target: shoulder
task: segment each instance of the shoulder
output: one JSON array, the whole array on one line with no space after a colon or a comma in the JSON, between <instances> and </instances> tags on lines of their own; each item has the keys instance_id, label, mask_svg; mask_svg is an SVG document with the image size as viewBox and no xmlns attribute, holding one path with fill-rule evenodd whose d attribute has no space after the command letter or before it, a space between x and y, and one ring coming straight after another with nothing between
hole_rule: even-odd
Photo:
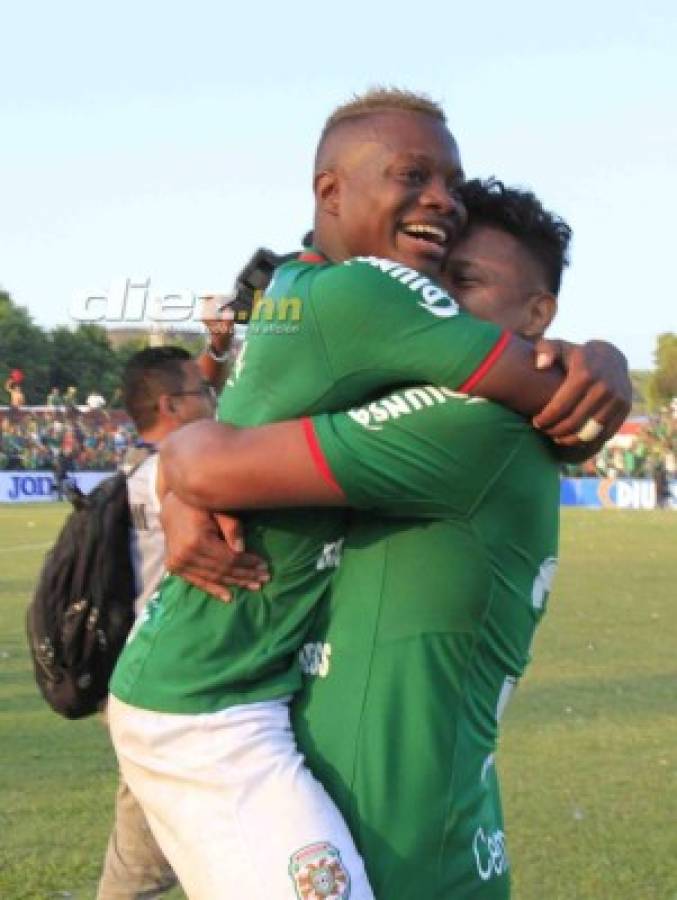
<instances>
[{"instance_id":1,"label":"shoulder","mask_svg":"<svg viewBox=\"0 0 677 900\"><path fill-rule=\"evenodd\" d=\"M376 299L397 297L425 307L443 318L459 314L458 304L444 289L433 280L419 271L392 260L369 256L353 258L339 264L332 264L318 267L313 280L313 293L318 299L339 294L346 299L367 294Z\"/></svg>"},{"instance_id":2,"label":"shoulder","mask_svg":"<svg viewBox=\"0 0 677 900\"><path fill-rule=\"evenodd\" d=\"M549 441L536 431L526 419L506 408L482 398L459 393L440 385L424 384L403 388L341 414L334 414L337 419L344 417L343 431L373 433L371 439L377 443L384 439L400 446L419 447L423 455L438 452L445 458L471 452L474 460L507 460L509 456L515 454L556 466Z\"/></svg>"},{"instance_id":3,"label":"shoulder","mask_svg":"<svg viewBox=\"0 0 677 900\"><path fill-rule=\"evenodd\" d=\"M443 408L431 414L431 426L448 432L451 425L455 427L454 435L459 435L459 429L480 446L487 444L499 448L502 454L507 457L512 452L533 460L538 459L557 470L558 464L551 441L541 432L534 428L528 419L506 407L482 398L449 392L449 397Z\"/></svg>"},{"instance_id":4,"label":"shoulder","mask_svg":"<svg viewBox=\"0 0 677 900\"><path fill-rule=\"evenodd\" d=\"M160 505L156 489L158 461L158 453L153 453L133 470L127 478L127 488L130 505L146 504L150 509L155 509L159 511Z\"/></svg>"},{"instance_id":5,"label":"shoulder","mask_svg":"<svg viewBox=\"0 0 677 900\"><path fill-rule=\"evenodd\" d=\"M145 484L148 478L153 476L157 472L158 454L155 452L150 452L145 448L133 447L128 449L121 465L119 469L127 475L127 480L130 485L136 485Z\"/></svg>"},{"instance_id":6,"label":"shoulder","mask_svg":"<svg viewBox=\"0 0 677 900\"><path fill-rule=\"evenodd\" d=\"M538 441L536 434L526 420L506 409L481 398L459 393L440 385L422 384L402 388L363 405L333 416L334 427L340 430L342 435L375 445L390 444L415 456L447 459L466 455L470 452L474 460L503 458L520 446L525 439Z\"/></svg>"}]
</instances>

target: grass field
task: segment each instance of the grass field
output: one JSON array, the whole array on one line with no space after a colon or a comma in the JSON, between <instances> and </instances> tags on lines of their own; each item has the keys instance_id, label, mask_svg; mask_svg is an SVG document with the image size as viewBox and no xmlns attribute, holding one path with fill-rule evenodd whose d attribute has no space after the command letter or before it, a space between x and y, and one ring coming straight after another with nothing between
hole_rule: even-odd
<instances>
[{"instance_id":1,"label":"grass field","mask_svg":"<svg viewBox=\"0 0 677 900\"><path fill-rule=\"evenodd\" d=\"M514 900L677 900L677 515L668 513L564 511L562 565L548 615L536 643L534 665L506 714L499 764L502 774L509 846L514 870ZM92 899L112 814L116 764L103 727L94 719L70 724L51 713L40 699L33 684L23 632L24 609L41 559L67 507L58 504L0 508L0 899L70 897Z\"/></svg>"}]
</instances>

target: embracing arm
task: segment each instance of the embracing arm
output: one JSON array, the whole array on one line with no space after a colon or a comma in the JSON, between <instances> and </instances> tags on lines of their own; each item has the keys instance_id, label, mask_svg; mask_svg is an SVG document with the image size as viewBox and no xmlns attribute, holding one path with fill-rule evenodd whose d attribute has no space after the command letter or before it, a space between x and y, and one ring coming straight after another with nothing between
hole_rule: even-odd
<instances>
[{"instance_id":1,"label":"embracing arm","mask_svg":"<svg viewBox=\"0 0 677 900\"><path fill-rule=\"evenodd\" d=\"M591 341L583 345L576 345L563 341L542 340L535 346L514 335L508 342L504 351L482 377L464 388L466 392L479 395L532 418L534 425L562 446L558 454L563 461L578 461L593 455L618 429L630 411L632 390L626 359L622 353L612 345L601 341ZM578 434L591 419L600 426L598 435L581 443Z\"/></svg>"},{"instance_id":2,"label":"embracing arm","mask_svg":"<svg viewBox=\"0 0 677 900\"><path fill-rule=\"evenodd\" d=\"M322 455L316 451L314 436L307 419L244 429L211 421L204 420L187 425L171 434L161 445L159 480L185 502L209 510L262 508L278 506L321 505L344 506L345 498L329 472L322 472ZM478 368L476 382L463 385L462 389L498 402L529 416L539 413L542 418L552 406L554 413L544 430L559 439L582 428L588 418L594 417L608 425L595 441L562 449L561 458L586 458L596 451L607 436L607 428L617 429L627 413L627 406L622 397L624 373L621 354L604 344L598 352L598 371L616 371L616 394L603 387L584 348L561 344L541 364L550 367L537 370L533 346L518 338L508 337L500 355L484 372ZM570 353L570 377L566 380L556 362L559 354Z\"/></svg>"},{"instance_id":3,"label":"embracing arm","mask_svg":"<svg viewBox=\"0 0 677 900\"><path fill-rule=\"evenodd\" d=\"M421 278L412 282L409 273L401 281L395 263L382 260L354 260L318 275L313 289L318 298L312 309L325 345L330 368L336 382L370 370L373 378L365 393L377 394L402 384L434 384L485 397L528 417L537 417L533 425L560 442L575 443L578 433L592 416L601 424L605 439L612 435L628 411L631 391L625 358L615 347L595 340L579 347L560 341L547 341L547 353L538 345L538 355L550 360L539 368L534 345L521 338L502 331L499 325L464 314L445 292Z\"/></svg>"},{"instance_id":4,"label":"embracing arm","mask_svg":"<svg viewBox=\"0 0 677 900\"><path fill-rule=\"evenodd\" d=\"M323 467L309 420L298 420L242 429L209 420L200 420L176 430L164 440L160 448L160 478L165 488L187 503L209 511L304 506L343 506L346 502L343 493L327 469Z\"/></svg>"}]
</instances>

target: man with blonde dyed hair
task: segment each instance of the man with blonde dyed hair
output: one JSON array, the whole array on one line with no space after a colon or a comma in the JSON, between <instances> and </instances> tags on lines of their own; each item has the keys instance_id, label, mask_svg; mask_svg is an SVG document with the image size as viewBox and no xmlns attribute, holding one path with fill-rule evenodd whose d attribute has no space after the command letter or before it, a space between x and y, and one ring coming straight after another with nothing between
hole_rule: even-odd
<instances>
[{"instance_id":1,"label":"man with blonde dyed hair","mask_svg":"<svg viewBox=\"0 0 677 900\"><path fill-rule=\"evenodd\" d=\"M425 95L395 88L376 88L360 96L356 95L353 99L341 105L327 118L319 139L315 159L315 172L326 165L325 159L326 147L329 135L340 125L357 122L367 116L385 112L406 112L423 114L446 124L446 116L440 104Z\"/></svg>"},{"instance_id":2,"label":"man with blonde dyed hair","mask_svg":"<svg viewBox=\"0 0 677 900\"><path fill-rule=\"evenodd\" d=\"M111 723L122 768L190 897L216 900L231 893L254 898L371 897L360 860L332 806L304 769L289 726L287 700L301 686L296 654L339 557L345 525L341 512L327 510L272 512L263 510L246 518L249 548L270 558L273 577L259 594L237 590L234 603L226 606L177 578L168 580L149 609L149 616L125 650L112 682ZM349 406L393 386L429 382L506 401L527 416L539 411L561 382L560 374L534 371L529 347L497 326L468 317L436 282L465 217L457 194L463 175L455 142L438 116L402 108L398 94L391 108L381 108L327 133L314 180L316 202L315 235L318 248L279 268L267 295L277 308L295 296L304 304L298 331L284 339L272 330L259 329L249 337L234 377L221 397L219 419L245 426ZM164 509L173 509L182 533L214 529L212 518L170 496ZM212 533L191 570L191 581L216 590ZM266 491L257 492L257 472L244 468L242 482L253 492L242 506L267 507ZM201 453L199 466L182 468L187 479L201 480L219 458ZM286 502L299 502L292 489Z\"/></svg>"}]
</instances>

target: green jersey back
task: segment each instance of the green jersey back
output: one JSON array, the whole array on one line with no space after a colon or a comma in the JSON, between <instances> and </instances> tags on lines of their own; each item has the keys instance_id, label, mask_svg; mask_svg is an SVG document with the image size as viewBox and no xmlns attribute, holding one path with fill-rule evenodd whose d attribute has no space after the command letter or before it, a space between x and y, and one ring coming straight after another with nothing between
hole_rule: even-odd
<instances>
[{"instance_id":1,"label":"green jersey back","mask_svg":"<svg viewBox=\"0 0 677 900\"><path fill-rule=\"evenodd\" d=\"M493 757L501 711L527 664L534 630L543 612L557 562L559 471L546 442L520 417L496 405L437 387L427 386L398 392L345 414L315 417L313 427L326 464L353 504L367 513L356 513L345 540L342 561L300 656L309 681L295 709L297 739L310 765L337 802L364 857L374 893L380 897L506 897L508 868Z\"/></svg>"},{"instance_id":2,"label":"green jersey back","mask_svg":"<svg viewBox=\"0 0 677 900\"><path fill-rule=\"evenodd\" d=\"M419 273L386 260L366 259L331 265L313 253L278 268L268 292L255 309L247 340L219 403L219 419L245 426L346 407L390 386L430 378L456 388L487 368L507 341L499 328L464 315L444 291ZM111 692L129 704L161 711L195 713L213 711L238 703L280 697L299 689L301 681L295 652L304 640L310 614L325 588L337 557L336 548L344 529L343 513L335 511L261 512L245 517L247 548L268 558L273 579L260 592L236 591L234 602L226 605L176 577L166 578L124 651L111 681Z\"/></svg>"}]
</instances>

